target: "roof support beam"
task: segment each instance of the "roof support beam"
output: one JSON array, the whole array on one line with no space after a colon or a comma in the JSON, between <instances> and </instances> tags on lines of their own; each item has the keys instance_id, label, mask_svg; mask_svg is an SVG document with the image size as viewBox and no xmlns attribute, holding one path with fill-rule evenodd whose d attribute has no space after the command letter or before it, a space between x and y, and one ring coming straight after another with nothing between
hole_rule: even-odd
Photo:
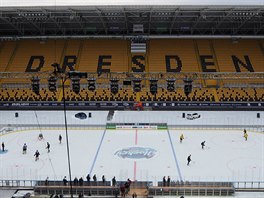
<instances>
[{"instance_id":1,"label":"roof support beam","mask_svg":"<svg viewBox=\"0 0 264 198\"><path fill-rule=\"evenodd\" d=\"M96 11L98 15L102 25L103 25L104 30L106 35L108 34L108 30L103 18L102 11L101 10L97 8Z\"/></svg>"},{"instance_id":2,"label":"roof support beam","mask_svg":"<svg viewBox=\"0 0 264 198\"><path fill-rule=\"evenodd\" d=\"M0 17L0 21L1 20L5 22L13 28L15 29L13 30L16 30L20 35L24 35L23 31L22 31L21 27L20 27L19 27L12 22L10 20L3 17ZM21 24L19 25L21 26Z\"/></svg>"}]
</instances>

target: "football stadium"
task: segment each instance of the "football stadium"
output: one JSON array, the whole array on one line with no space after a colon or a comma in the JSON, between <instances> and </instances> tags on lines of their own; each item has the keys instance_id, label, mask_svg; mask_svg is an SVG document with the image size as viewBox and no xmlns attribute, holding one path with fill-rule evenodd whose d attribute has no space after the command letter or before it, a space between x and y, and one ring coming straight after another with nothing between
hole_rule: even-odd
<instances>
[{"instance_id":1,"label":"football stadium","mask_svg":"<svg viewBox=\"0 0 264 198\"><path fill-rule=\"evenodd\" d=\"M264 0L240 0L236 1L218 0L133 0L49 0L43 1L21 0L0 0L0 198L81 198L85 197L102 198L124 197L133 198L152 198L231 197L260 198L264 196Z\"/></svg>"}]
</instances>

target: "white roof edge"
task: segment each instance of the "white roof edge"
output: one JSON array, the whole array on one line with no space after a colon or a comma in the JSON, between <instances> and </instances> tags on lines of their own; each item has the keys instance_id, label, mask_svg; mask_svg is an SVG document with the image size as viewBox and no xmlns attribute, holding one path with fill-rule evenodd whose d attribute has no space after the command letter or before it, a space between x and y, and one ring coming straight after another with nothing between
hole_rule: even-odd
<instances>
[{"instance_id":1,"label":"white roof edge","mask_svg":"<svg viewBox=\"0 0 264 198\"><path fill-rule=\"evenodd\" d=\"M138 5L109 5L111 6L103 5L94 5L80 6L76 5L72 6L68 6L64 5L65 6L4 6L0 6L0 10L14 10L19 9L23 10L32 9L44 9L57 10L74 9L78 10L83 10L91 8L91 9L95 8L108 9L122 9L126 8L130 9L134 8L137 9L138 7L139 11ZM150 8L159 9L175 8L184 9L244 9L248 10L252 9L256 10L260 10L264 9L264 4L263 6L255 5L205 5L145 5L140 8L144 9Z\"/></svg>"},{"instance_id":2,"label":"white roof edge","mask_svg":"<svg viewBox=\"0 0 264 198\"><path fill-rule=\"evenodd\" d=\"M41 0L43 1L35 0L0 0L0 8L3 7L47 7L54 6L58 7L63 6L92 6L171 6L210 6L264 6L264 0L238 0L234 1L226 0L95 0Z\"/></svg>"}]
</instances>

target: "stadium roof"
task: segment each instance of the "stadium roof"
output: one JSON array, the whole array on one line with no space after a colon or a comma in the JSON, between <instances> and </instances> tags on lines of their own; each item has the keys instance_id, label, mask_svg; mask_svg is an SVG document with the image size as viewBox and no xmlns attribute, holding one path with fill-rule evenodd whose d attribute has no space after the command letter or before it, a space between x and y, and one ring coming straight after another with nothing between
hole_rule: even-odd
<instances>
[{"instance_id":1,"label":"stadium roof","mask_svg":"<svg viewBox=\"0 0 264 198\"><path fill-rule=\"evenodd\" d=\"M178 1L174 0L154 0L150 1L138 0L133 0L122 1L120 0L74 1L74 6L70 6L73 1L65 0L48 0L44 1L18 0L0 0L1 4L0 9L0 38L4 39L8 38L67 38L71 37L84 38L91 37L122 38L131 37L156 38L197 37L257 37L264 38L264 0L239 0L234 3L229 0L214 1L206 0L203 1L193 0ZM122 2L125 5L119 5L118 2Z\"/></svg>"},{"instance_id":2,"label":"stadium roof","mask_svg":"<svg viewBox=\"0 0 264 198\"><path fill-rule=\"evenodd\" d=\"M221 6L234 5L238 6L245 5L264 5L264 1L262 0L238 0L234 1L226 0L41 0L43 1L35 0L1 0L0 3L1 6L7 7L32 6L85 6L89 6L94 5L92 6L107 5L161 5L190 5L188 6L197 5L223 5Z\"/></svg>"}]
</instances>

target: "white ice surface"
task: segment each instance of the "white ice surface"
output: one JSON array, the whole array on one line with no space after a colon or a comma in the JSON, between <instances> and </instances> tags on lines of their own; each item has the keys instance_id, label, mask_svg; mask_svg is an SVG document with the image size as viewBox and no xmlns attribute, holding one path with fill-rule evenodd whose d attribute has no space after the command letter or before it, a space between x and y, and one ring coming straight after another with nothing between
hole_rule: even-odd
<instances>
[{"instance_id":1,"label":"white ice surface","mask_svg":"<svg viewBox=\"0 0 264 198\"><path fill-rule=\"evenodd\" d=\"M216 181L264 181L264 137L263 133L248 132L249 136L248 142L244 140L242 131L200 130L170 131L173 148L175 150L177 162L179 166L180 174L177 167L167 130L107 130L103 139L104 130L89 130L83 131L69 130L69 139L72 177L86 177L87 173L96 174L100 181L103 174L108 181L114 176L119 180L125 180L128 178L139 180L150 180L154 182L161 181L163 176L171 176L172 180L179 180L181 175L183 180ZM51 179L56 179L61 180L65 174L68 178L68 169L65 136L65 131L52 130L42 131L44 138L43 142L38 140L39 130L31 131L12 132L1 136L0 141L4 141L9 152L0 154L0 179L44 179L48 176ZM149 159L126 159L120 158L114 153L121 149L134 146L149 147L158 151L155 156ZM22 144L28 143L28 154L22 155ZM37 148L40 152L40 160L36 162L33 155ZM189 167L186 165L187 161L186 159L189 154L192 154L192 161ZM47 140L51 145L51 151L49 154L45 148ZM179 143L179 137L180 133L184 133L185 138L183 143ZM205 139L207 148L202 151L200 143ZM59 133L63 135L63 143L59 145L58 138ZM98 149L102 138L102 143L100 149Z\"/></svg>"}]
</instances>

